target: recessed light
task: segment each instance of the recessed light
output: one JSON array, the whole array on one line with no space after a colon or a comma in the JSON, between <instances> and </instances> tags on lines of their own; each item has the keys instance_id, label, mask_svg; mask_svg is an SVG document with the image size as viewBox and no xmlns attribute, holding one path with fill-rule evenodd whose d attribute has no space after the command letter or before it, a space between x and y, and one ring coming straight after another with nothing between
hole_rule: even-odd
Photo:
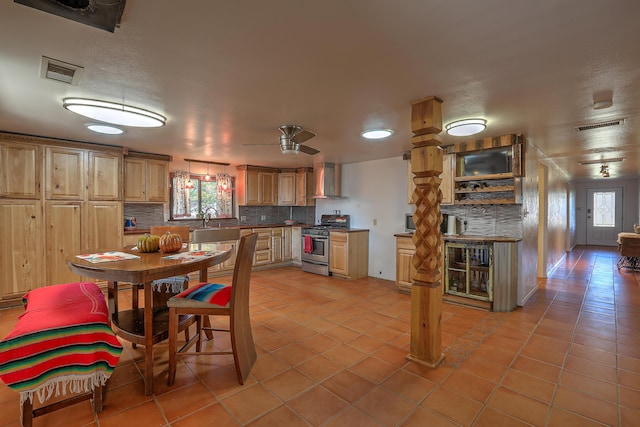
<instances>
[{"instance_id":1,"label":"recessed light","mask_svg":"<svg viewBox=\"0 0 640 427\"><path fill-rule=\"evenodd\" d=\"M393 134L393 130L389 129L377 129L375 130L371 130L362 132L361 134L364 138L371 139L381 139L386 138Z\"/></svg>"},{"instance_id":2,"label":"recessed light","mask_svg":"<svg viewBox=\"0 0 640 427\"><path fill-rule=\"evenodd\" d=\"M96 124L92 123L86 125L87 128L92 131L98 133L113 135L116 135L124 133L124 130L116 127L102 124Z\"/></svg>"},{"instance_id":3,"label":"recessed light","mask_svg":"<svg viewBox=\"0 0 640 427\"><path fill-rule=\"evenodd\" d=\"M468 136L476 134L482 132L486 127L486 120L482 119L466 119L455 121L450 123L445 126L446 131L449 135L456 136Z\"/></svg>"},{"instance_id":4,"label":"recessed light","mask_svg":"<svg viewBox=\"0 0 640 427\"><path fill-rule=\"evenodd\" d=\"M136 127L159 127L165 124L166 118L156 113L135 107L104 101L79 98L65 98L63 101L63 107L68 110L92 119L111 124Z\"/></svg>"},{"instance_id":5,"label":"recessed light","mask_svg":"<svg viewBox=\"0 0 640 427\"><path fill-rule=\"evenodd\" d=\"M604 109L608 108L612 106L612 101L611 99L607 99L605 100L595 101L593 107L595 110Z\"/></svg>"}]
</instances>

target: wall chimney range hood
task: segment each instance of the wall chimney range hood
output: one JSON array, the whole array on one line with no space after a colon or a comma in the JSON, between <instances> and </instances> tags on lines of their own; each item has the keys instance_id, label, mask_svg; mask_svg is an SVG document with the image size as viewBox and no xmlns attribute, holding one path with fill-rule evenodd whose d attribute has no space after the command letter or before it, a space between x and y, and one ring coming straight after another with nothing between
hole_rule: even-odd
<instances>
[{"instance_id":1,"label":"wall chimney range hood","mask_svg":"<svg viewBox=\"0 0 640 427\"><path fill-rule=\"evenodd\" d=\"M341 166L331 163L315 163L314 168L315 191L312 198L317 199L323 199L340 198L341 180Z\"/></svg>"}]
</instances>

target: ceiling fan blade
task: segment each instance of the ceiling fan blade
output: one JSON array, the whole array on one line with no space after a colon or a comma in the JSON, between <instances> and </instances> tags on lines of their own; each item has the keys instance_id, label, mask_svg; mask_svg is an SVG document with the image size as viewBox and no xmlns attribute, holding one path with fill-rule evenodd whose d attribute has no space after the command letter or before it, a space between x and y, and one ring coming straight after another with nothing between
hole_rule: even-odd
<instances>
[{"instance_id":1,"label":"ceiling fan blade","mask_svg":"<svg viewBox=\"0 0 640 427\"><path fill-rule=\"evenodd\" d=\"M299 151L310 155L314 155L320 152L317 150L308 146L303 145L299 145Z\"/></svg>"},{"instance_id":2,"label":"ceiling fan blade","mask_svg":"<svg viewBox=\"0 0 640 427\"><path fill-rule=\"evenodd\" d=\"M291 137L291 140L296 143L302 143L316 136L316 133L303 129L301 130Z\"/></svg>"}]
</instances>

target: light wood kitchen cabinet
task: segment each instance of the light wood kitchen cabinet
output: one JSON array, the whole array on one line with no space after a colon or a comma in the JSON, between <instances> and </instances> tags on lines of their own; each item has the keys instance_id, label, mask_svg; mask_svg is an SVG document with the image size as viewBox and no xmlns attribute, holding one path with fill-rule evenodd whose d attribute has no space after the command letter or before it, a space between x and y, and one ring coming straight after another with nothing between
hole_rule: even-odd
<instances>
[{"instance_id":1,"label":"light wood kitchen cabinet","mask_svg":"<svg viewBox=\"0 0 640 427\"><path fill-rule=\"evenodd\" d=\"M107 229L104 224L116 224L121 225L123 217L123 208L122 203L116 202L108 202L88 202L86 205L86 221L84 225L84 231L86 236L85 245L85 249L122 247L124 231L122 226L114 227Z\"/></svg>"},{"instance_id":2,"label":"light wood kitchen cabinet","mask_svg":"<svg viewBox=\"0 0 640 427\"><path fill-rule=\"evenodd\" d=\"M316 206L316 199L309 198L314 195L315 186L313 170L309 168L301 168L296 171L296 191L295 206Z\"/></svg>"},{"instance_id":3,"label":"light wood kitchen cabinet","mask_svg":"<svg viewBox=\"0 0 640 427\"><path fill-rule=\"evenodd\" d=\"M442 198L441 205L452 205L454 202L454 191L455 165L455 154L443 154L443 171L441 175L441 182L440 186L442 194Z\"/></svg>"},{"instance_id":4,"label":"light wood kitchen cabinet","mask_svg":"<svg viewBox=\"0 0 640 427\"><path fill-rule=\"evenodd\" d=\"M411 205L412 204L414 204L413 198L413 194L416 187L416 186L413 180L413 175L412 171L411 160L407 161L407 203Z\"/></svg>"},{"instance_id":5,"label":"light wood kitchen cabinet","mask_svg":"<svg viewBox=\"0 0 640 427\"><path fill-rule=\"evenodd\" d=\"M164 203L169 201L169 162L161 160L127 157L125 160L125 202L143 202Z\"/></svg>"},{"instance_id":6,"label":"light wood kitchen cabinet","mask_svg":"<svg viewBox=\"0 0 640 427\"><path fill-rule=\"evenodd\" d=\"M292 258L292 227L284 227L282 237L282 261L290 261Z\"/></svg>"},{"instance_id":7,"label":"light wood kitchen cabinet","mask_svg":"<svg viewBox=\"0 0 640 427\"><path fill-rule=\"evenodd\" d=\"M45 149L45 175L44 179L45 187L45 197L49 200L85 200L85 183L86 177L85 166L86 150L53 146L47 146Z\"/></svg>"},{"instance_id":8,"label":"light wood kitchen cabinet","mask_svg":"<svg viewBox=\"0 0 640 427\"><path fill-rule=\"evenodd\" d=\"M282 172L278 174L278 206L292 206L296 204L296 188L297 174L294 172Z\"/></svg>"},{"instance_id":9,"label":"light wood kitchen cabinet","mask_svg":"<svg viewBox=\"0 0 640 427\"><path fill-rule=\"evenodd\" d=\"M0 253L0 304L2 300L19 299L27 291L45 285L44 264L44 255L45 251L41 236L43 235L42 207L40 200L0 200Z\"/></svg>"},{"instance_id":10,"label":"light wood kitchen cabinet","mask_svg":"<svg viewBox=\"0 0 640 427\"><path fill-rule=\"evenodd\" d=\"M254 265L261 265L270 264L272 261L272 252L271 247L272 237L270 228L263 228L259 229L253 229L253 232L258 233L258 238L256 243L256 247L254 257Z\"/></svg>"},{"instance_id":11,"label":"light wood kitchen cabinet","mask_svg":"<svg viewBox=\"0 0 640 427\"><path fill-rule=\"evenodd\" d=\"M302 248L301 227L291 227L291 258L294 265L301 265L301 250Z\"/></svg>"},{"instance_id":12,"label":"light wood kitchen cabinet","mask_svg":"<svg viewBox=\"0 0 640 427\"><path fill-rule=\"evenodd\" d=\"M241 165L238 170L236 194L238 199L239 206L273 205L277 204L278 186L278 173L270 169Z\"/></svg>"},{"instance_id":13,"label":"light wood kitchen cabinet","mask_svg":"<svg viewBox=\"0 0 640 427\"><path fill-rule=\"evenodd\" d=\"M0 142L0 164L2 169L0 173L0 198L33 199L40 199L40 180L41 162L40 147L37 145L7 142Z\"/></svg>"},{"instance_id":14,"label":"light wood kitchen cabinet","mask_svg":"<svg viewBox=\"0 0 640 427\"><path fill-rule=\"evenodd\" d=\"M65 258L70 255L82 252L84 248L83 243L82 202L76 201L52 201L45 203L45 233L46 261L46 278L48 284L65 283L81 281L81 277L71 272L67 266Z\"/></svg>"},{"instance_id":15,"label":"light wood kitchen cabinet","mask_svg":"<svg viewBox=\"0 0 640 427\"><path fill-rule=\"evenodd\" d=\"M330 232L330 247L329 270L334 276L349 279L355 279L368 276L368 243L369 233L366 229L361 231L341 232Z\"/></svg>"},{"instance_id":16,"label":"light wood kitchen cabinet","mask_svg":"<svg viewBox=\"0 0 640 427\"><path fill-rule=\"evenodd\" d=\"M281 262L283 259L283 227L271 228L271 262L274 263Z\"/></svg>"},{"instance_id":17,"label":"light wood kitchen cabinet","mask_svg":"<svg viewBox=\"0 0 640 427\"><path fill-rule=\"evenodd\" d=\"M412 236L396 236L396 285L399 292L410 294L413 281L416 271L416 269L413 265L413 257L415 253L415 247Z\"/></svg>"},{"instance_id":18,"label":"light wood kitchen cabinet","mask_svg":"<svg viewBox=\"0 0 640 427\"><path fill-rule=\"evenodd\" d=\"M104 201L117 201L122 200L122 172L121 168L122 162L122 156L119 154L104 152L88 151L89 173L88 200L95 201L99 200Z\"/></svg>"}]
</instances>

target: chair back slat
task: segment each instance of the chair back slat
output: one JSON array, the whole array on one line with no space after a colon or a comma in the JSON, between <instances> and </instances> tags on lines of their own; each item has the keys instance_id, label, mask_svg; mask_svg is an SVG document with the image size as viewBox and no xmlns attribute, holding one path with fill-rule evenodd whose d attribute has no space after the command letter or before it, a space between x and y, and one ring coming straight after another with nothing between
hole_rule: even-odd
<instances>
[{"instance_id":1,"label":"chair back slat","mask_svg":"<svg viewBox=\"0 0 640 427\"><path fill-rule=\"evenodd\" d=\"M150 234L161 236L169 232L173 234L179 234L183 243L189 243L189 226L150 226Z\"/></svg>"}]
</instances>

